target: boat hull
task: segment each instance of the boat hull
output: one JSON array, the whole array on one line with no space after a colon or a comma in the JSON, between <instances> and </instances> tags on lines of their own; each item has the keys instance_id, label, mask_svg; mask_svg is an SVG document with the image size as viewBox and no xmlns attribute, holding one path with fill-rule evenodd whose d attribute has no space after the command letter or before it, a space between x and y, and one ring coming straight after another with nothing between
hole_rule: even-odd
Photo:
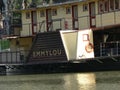
<instances>
[{"instance_id":1,"label":"boat hull","mask_svg":"<svg viewBox=\"0 0 120 90\"><path fill-rule=\"evenodd\" d=\"M6 68L6 75L17 74L36 74L51 73L71 73L78 72L76 73L83 72L89 72L104 71L113 71L120 70L120 59L119 59L120 57L118 56L114 57L108 57L100 58L88 59L84 59L80 61L76 60L65 62L58 62L58 59L57 62L47 63L40 63L42 62L36 63L32 63L17 65L9 65L5 66Z\"/></svg>"}]
</instances>

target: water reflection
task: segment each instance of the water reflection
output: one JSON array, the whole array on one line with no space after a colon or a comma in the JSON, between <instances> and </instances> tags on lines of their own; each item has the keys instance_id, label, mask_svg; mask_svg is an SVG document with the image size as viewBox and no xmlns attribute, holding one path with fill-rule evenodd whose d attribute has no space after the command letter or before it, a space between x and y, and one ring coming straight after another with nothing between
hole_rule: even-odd
<instances>
[{"instance_id":1,"label":"water reflection","mask_svg":"<svg viewBox=\"0 0 120 90\"><path fill-rule=\"evenodd\" d=\"M64 88L65 86L65 90L96 90L96 78L94 73L85 73L81 74L77 74L71 75L67 75L64 77L65 83Z\"/></svg>"},{"instance_id":2,"label":"water reflection","mask_svg":"<svg viewBox=\"0 0 120 90\"><path fill-rule=\"evenodd\" d=\"M94 90L95 88L95 77L94 73L84 73L80 74L76 73L70 74L72 73L67 74L67 73L65 74L49 74L43 75L45 74L41 75L22 75L12 76L14 75L10 76L0 76L0 90Z\"/></svg>"},{"instance_id":3,"label":"water reflection","mask_svg":"<svg viewBox=\"0 0 120 90\"><path fill-rule=\"evenodd\" d=\"M91 84L95 84L96 82L95 78L96 78L94 73L87 73L89 74L86 73L84 74L77 74L77 79L79 84L82 85Z\"/></svg>"},{"instance_id":4,"label":"water reflection","mask_svg":"<svg viewBox=\"0 0 120 90\"><path fill-rule=\"evenodd\" d=\"M120 86L120 72L118 71L116 72L103 72L85 73L75 73L53 74L49 74L31 75L20 75L4 76L0 76L0 90L119 90Z\"/></svg>"},{"instance_id":5,"label":"water reflection","mask_svg":"<svg viewBox=\"0 0 120 90\"><path fill-rule=\"evenodd\" d=\"M77 77L78 82L80 86L79 88L81 88L78 90L96 90L96 77L94 73L87 73L85 74L78 74Z\"/></svg>"}]
</instances>

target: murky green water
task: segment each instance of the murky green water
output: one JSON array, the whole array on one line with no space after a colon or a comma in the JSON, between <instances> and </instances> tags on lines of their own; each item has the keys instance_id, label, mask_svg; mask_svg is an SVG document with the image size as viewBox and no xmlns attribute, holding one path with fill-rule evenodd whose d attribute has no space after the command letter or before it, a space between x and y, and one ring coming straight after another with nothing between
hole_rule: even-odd
<instances>
[{"instance_id":1,"label":"murky green water","mask_svg":"<svg viewBox=\"0 0 120 90\"><path fill-rule=\"evenodd\" d=\"M0 90L120 90L120 71L112 71L110 72L103 72L85 73L73 73L55 74L49 74L25 75L18 75L4 76L0 76Z\"/></svg>"}]
</instances>

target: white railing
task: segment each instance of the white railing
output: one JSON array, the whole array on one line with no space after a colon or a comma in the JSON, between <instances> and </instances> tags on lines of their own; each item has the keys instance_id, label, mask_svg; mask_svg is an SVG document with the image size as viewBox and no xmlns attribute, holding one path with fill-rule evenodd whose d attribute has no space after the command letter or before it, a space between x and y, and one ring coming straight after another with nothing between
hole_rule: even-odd
<instances>
[{"instance_id":1,"label":"white railing","mask_svg":"<svg viewBox=\"0 0 120 90\"><path fill-rule=\"evenodd\" d=\"M37 33L40 32L58 31L59 30L73 29L77 29L76 28L80 30L85 29L91 28L90 23L90 17L89 15L83 16L82 15L77 18L77 21L74 22L74 25L73 22L72 16L71 18L59 18L59 17L56 19L52 19L51 24L50 23L48 28L47 25L46 20L40 21L42 22L37 22L35 27L34 29L36 30L32 30L32 23L23 23L22 26L22 30L19 30L20 34L20 36L29 36L33 35L33 32ZM120 10L116 11L100 14L96 14L95 17L95 28L99 27L103 27L107 26L116 25L120 24L120 11L118 11Z\"/></svg>"}]
</instances>

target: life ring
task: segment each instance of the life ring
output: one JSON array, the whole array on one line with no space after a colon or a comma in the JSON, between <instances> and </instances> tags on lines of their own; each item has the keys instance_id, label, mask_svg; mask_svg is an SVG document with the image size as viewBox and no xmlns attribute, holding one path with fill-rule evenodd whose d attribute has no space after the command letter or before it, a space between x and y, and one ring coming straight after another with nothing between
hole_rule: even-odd
<instances>
[{"instance_id":1,"label":"life ring","mask_svg":"<svg viewBox=\"0 0 120 90\"><path fill-rule=\"evenodd\" d=\"M94 47L92 43L88 43L85 47L86 52L89 53L93 52L93 49Z\"/></svg>"}]
</instances>

